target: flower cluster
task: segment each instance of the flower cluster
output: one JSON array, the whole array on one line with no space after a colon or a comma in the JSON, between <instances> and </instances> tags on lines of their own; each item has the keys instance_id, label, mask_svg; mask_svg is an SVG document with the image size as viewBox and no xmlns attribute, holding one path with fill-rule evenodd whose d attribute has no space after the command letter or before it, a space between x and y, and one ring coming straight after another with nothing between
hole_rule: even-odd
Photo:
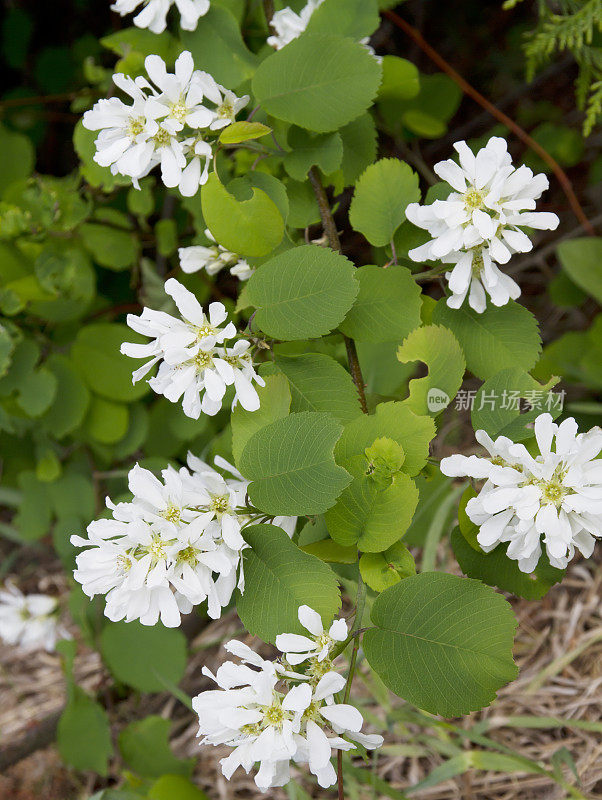
<instances>
[{"instance_id":1,"label":"flower cluster","mask_svg":"<svg viewBox=\"0 0 602 800\"><path fill-rule=\"evenodd\" d=\"M438 200L427 207L413 202L406 209L406 217L418 227L426 229L433 238L425 244L410 251L409 255L414 261L438 260L455 266L446 276L451 294L446 303L452 308L459 308L467 297L470 306L480 314L485 310L487 293L494 305L501 306L520 296L520 288L513 279L499 269L498 264L506 264L514 253L525 253L532 249L532 242L522 228L555 229L560 221L554 213L535 212L536 201L548 187L548 179L544 174L535 175L526 165L514 168L504 139L494 136L475 156L463 140L453 145L459 155L459 164L450 159L436 164L433 170L454 189L445 200Z\"/></svg>"},{"instance_id":2,"label":"flower cluster","mask_svg":"<svg viewBox=\"0 0 602 800\"><path fill-rule=\"evenodd\" d=\"M207 180L212 148L206 138L235 121L237 112L248 103L248 96L240 98L220 85L207 73L195 70L191 53L185 50L176 61L174 74L168 73L165 62L157 55L149 55L144 62L150 83L145 77L132 78L119 73L113 76L114 83L132 99L130 106L117 97L99 100L83 117L83 124L87 129L100 132L96 140L96 153L93 159L101 166L111 168L112 173L131 177L134 186L155 167L160 165L163 183L170 188L177 187L183 196L193 196Z\"/></svg>"},{"instance_id":3,"label":"flower cluster","mask_svg":"<svg viewBox=\"0 0 602 800\"><path fill-rule=\"evenodd\" d=\"M131 501L114 504L106 498L113 518L95 520L87 528L88 538L73 535L70 540L75 546L88 548L77 556L75 577L89 597L106 594L105 614L111 621L139 619L143 625L155 625L159 619L169 628L180 625L180 616L206 600L210 618L217 619L229 602L236 586L244 592L244 579L241 554L246 546L240 530L250 519L245 503L248 482L229 464L218 457L214 462L227 473L227 478L198 458L189 454L187 468L176 469L170 466L162 471L162 481L136 464L129 474L128 483L133 497ZM273 521L292 535L296 518L277 518Z\"/></svg>"},{"instance_id":4,"label":"flower cluster","mask_svg":"<svg viewBox=\"0 0 602 800\"><path fill-rule=\"evenodd\" d=\"M599 426L579 435L575 420L569 417L559 425L553 423L551 415L544 413L537 417L534 428L539 454L533 457L524 446L500 435L494 442L483 430L476 431L476 438L489 452L490 458L456 455L441 460L441 471L450 477L467 476L486 481L479 494L468 502L466 510L469 517L479 528L478 541L484 552L491 552L500 542L508 543L507 556L517 561L520 571L531 573L540 560L542 538L550 562L554 567L565 568L577 549L588 558L592 553L596 537L602 537L602 459L596 459L602 449L602 431Z\"/></svg>"},{"instance_id":5,"label":"flower cluster","mask_svg":"<svg viewBox=\"0 0 602 800\"><path fill-rule=\"evenodd\" d=\"M220 410L227 387L233 384L235 391L233 407L238 401L245 410L254 411L260 407L259 398L253 382L263 387L266 382L255 372L250 351L251 342L238 338L233 345L226 344L227 340L235 338L237 334L235 326L230 322L220 328L228 316L224 304L217 302L210 303L207 316L195 296L172 277L165 284L165 290L174 299L182 318L177 318L165 312L144 308L140 316L128 315L127 323L135 331L153 339L148 344L123 343L121 353L134 358L151 358L132 374L134 383L143 378L157 362L161 362L156 376L147 381L152 389L172 402L182 401L184 414L197 420L201 413L213 416Z\"/></svg>"},{"instance_id":6,"label":"flower cluster","mask_svg":"<svg viewBox=\"0 0 602 800\"><path fill-rule=\"evenodd\" d=\"M247 772L259 761L255 782L262 791L289 783L291 762L307 765L323 788L336 784L336 773L331 762L333 751L355 749L355 741L370 750L382 746L382 736L362 734L363 717L354 706L336 701L335 695L345 687L346 680L332 669L331 652L336 643L347 639L347 627L343 620L335 620L328 634L324 632L320 616L308 606L300 606L298 619L309 631L311 638L292 634L281 634L275 642L279 649L293 649L282 661L266 661L240 641L228 642L226 649L241 660L242 664L229 661L222 664L214 676L205 666L202 672L214 680L220 688L203 692L193 699L193 706L199 717L199 736L203 737L201 744L228 745L233 748L232 753L220 762L224 776L229 779L240 765ZM289 664L307 661L305 673L290 671Z\"/></svg>"},{"instance_id":7,"label":"flower cluster","mask_svg":"<svg viewBox=\"0 0 602 800\"><path fill-rule=\"evenodd\" d=\"M229 268L231 275L243 281L249 279L254 272L253 268L244 260L217 243L209 230L205 229L205 236L214 244L210 246L191 246L179 249L180 266L183 271L188 274L197 272L204 268L209 275L214 275L225 268Z\"/></svg>"},{"instance_id":8,"label":"flower cluster","mask_svg":"<svg viewBox=\"0 0 602 800\"><path fill-rule=\"evenodd\" d=\"M8 644L17 646L25 650L33 650L42 648L50 651L54 650L58 637L66 634L59 628L58 615L59 611L57 599L48 595L40 594L24 595L15 585L7 583L0 593L0 638Z\"/></svg>"},{"instance_id":9,"label":"flower cluster","mask_svg":"<svg viewBox=\"0 0 602 800\"><path fill-rule=\"evenodd\" d=\"M147 28L153 33L160 34L166 29L166 19L171 6L175 4L181 16L181 25L182 29L191 31L196 29L199 18L207 13L210 7L210 0L117 0L110 8L122 16L132 13L142 4L143 8L133 20L136 27Z\"/></svg>"}]
</instances>

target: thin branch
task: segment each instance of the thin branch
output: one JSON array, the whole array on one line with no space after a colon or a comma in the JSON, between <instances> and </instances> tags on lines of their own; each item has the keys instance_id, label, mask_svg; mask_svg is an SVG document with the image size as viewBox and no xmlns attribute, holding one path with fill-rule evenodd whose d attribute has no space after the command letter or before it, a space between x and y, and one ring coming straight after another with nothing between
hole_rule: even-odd
<instances>
[{"instance_id":1,"label":"thin branch","mask_svg":"<svg viewBox=\"0 0 602 800\"><path fill-rule=\"evenodd\" d=\"M438 67L451 77L462 90L466 94L498 120L512 130L516 136L533 150L550 166L557 178L575 215L586 232L590 235L596 235L595 230L586 215L575 193L571 182L567 175L553 157L522 128L506 114L499 109L470 84L425 40L420 32L399 15L392 11L384 11L383 14L408 35Z\"/></svg>"},{"instance_id":2,"label":"thin branch","mask_svg":"<svg viewBox=\"0 0 602 800\"><path fill-rule=\"evenodd\" d=\"M333 218L328 200L319 174L316 168L312 167L309 171L308 176L318 204L322 225L330 247L337 252L341 252L341 245L336 225ZM369 413L365 393L365 385L354 340L344 335L344 339L352 378L357 390L361 408L363 413Z\"/></svg>"},{"instance_id":3,"label":"thin branch","mask_svg":"<svg viewBox=\"0 0 602 800\"><path fill-rule=\"evenodd\" d=\"M274 15L274 0L263 0L263 6L267 24L270 26L272 19Z\"/></svg>"}]
</instances>

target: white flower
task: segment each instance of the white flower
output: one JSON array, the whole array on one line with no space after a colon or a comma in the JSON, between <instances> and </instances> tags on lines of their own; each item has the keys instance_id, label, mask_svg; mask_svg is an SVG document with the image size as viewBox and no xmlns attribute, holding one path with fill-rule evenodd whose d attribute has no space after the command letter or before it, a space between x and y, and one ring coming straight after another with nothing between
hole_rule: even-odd
<instances>
[{"instance_id":1,"label":"white flower","mask_svg":"<svg viewBox=\"0 0 602 800\"><path fill-rule=\"evenodd\" d=\"M335 620L326 634L324 630L320 615L307 605L301 605L298 611L298 618L302 626L308 630L312 637L295 634L280 634L276 639L276 647L285 654L286 660L292 665L298 665L310 658L315 658L320 662L326 659L335 645L346 640L348 635L348 629L344 619Z\"/></svg>"},{"instance_id":2,"label":"white flower","mask_svg":"<svg viewBox=\"0 0 602 800\"><path fill-rule=\"evenodd\" d=\"M249 103L250 96L246 95L238 98L233 92L218 84L210 74L206 72L199 72L199 82L204 94L215 106L213 113L214 117L209 127L213 130L219 130L231 124L235 121L237 113Z\"/></svg>"},{"instance_id":3,"label":"white flower","mask_svg":"<svg viewBox=\"0 0 602 800\"><path fill-rule=\"evenodd\" d=\"M100 132L97 138L95 160L102 166L110 167L113 174L120 174L130 177L135 187L139 189L139 180L160 164L163 183L169 188L178 187L183 196L193 196L207 180L213 150L207 136L215 138L215 131L233 122L237 113L249 100L248 96L240 98L215 82L211 75L195 70L191 53L185 50L177 59L174 73L169 73L165 62L160 56L151 54L144 61L149 81L144 77L131 78L118 74L113 76L115 84L130 96L133 102L129 107L117 98L103 99L84 115L83 126ZM180 3L192 5L192 0L176 0ZM211 104L211 109L204 103L205 99Z\"/></svg>"},{"instance_id":4,"label":"white flower","mask_svg":"<svg viewBox=\"0 0 602 800\"><path fill-rule=\"evenodd\" d=\"M466 508L469 517L479 528L478 541L484 552L491 552L500 542L508 543L507 556L518 561L519 568L526 573L532 572L540 560L543 540L551 566L564 569L573 557L576 549L588 558L592 554L596 537L602 537L602 460L597 457L602 449L602 431L599 427L579 435L575 420L570 417L557 426L548 413L537 416L534 428L539 455L532 457L523 444L516 444L505 437L499 437L494 443L484 431L476 431L476 439L489 451L491 458L455 455L442 460L441 469L444 474L454 477L467 475L486 482L477 496L469 501Z\"/></svg>"},{"instance_id":5,"label":"white flower","mask_svg":"<svg viewBox=\"0 0 602 800\"><path fill-rule=\"evenodd\" d=\"M309 0L302 10L297 14L288 7L276 12L273 16L270 25L277 32L266 40L268 44L278 50L300 36L306 29L312 15L315 10L325 0Z\"/></svg>"},{"instance_id":6,"label":"white flower","mask_svg":"<svg viewBox=\"0 0 602 800\"><path fill-rule=\"evenodd\" d=\"M142 4L143 8L133 20L136 27L147 28L158 35L166 29L166 18L169 11L174 2L181 16L181 27L185 30L196 30L199 18L207 13L210 7L210 0L117 0L110 8L122 16L133 12Z\"/></svg>"},{"instance_id":7,"label":"white flower","mask_svg":"<svg viewBox=\"0 0 602 800\"><path fill-rule=\"evenodd\" d=\"M8 644L20 647L24 650L33 650L43 648L49 651L54 650L57 639L60 633L58 626L58 603L56 598L41 594L23 595L15 585L8 582L0 592L0 638Z\"/></svg>"},{"instance_id":8,"label":"white flower","mask_svg":"<svg viewBox=\"0 0 602 800\"><path fill-rule=\"evenodd\" d=\"M142 624L155 625L159 619L168 627L179 626L182 616L206 600L208 615L214 619L219 618L236 588L244 592L244 580L241 553L247 547L240 533L241 527L252 520L245 503L247 481L223 459L215 459L218 465L233 476L225 478L213 468L194 456L189 455L189 469L168 467L161 472L161 480L136 464L129 472L128 482L132 497L131 501L114 504L107 499L112 518L93 521L87 528L88 537L71 536L72 545L85 548L77 557L74 576L87 596L106 595L105 615L113 621L139 619ZM285 518L284 526L294 531L295 519Z\"/></svg>"},{"instance_id":9,"label":"white flower","mask_svg":"<svg viewBox=\"0 0 602 800\"><path fill-rule=\"evenodd\" d=\"M241 659L243 664L228 661L222 664L214 675L204 666L203 673L213 679L220 688L203 692L193 699L193 707L199 717L199 736L203 736L201 744L228 745L233 748L231 754L220 761L224 776L229 780L240 765L247 773L259 762L259 769L255 777L256 785L263 791L275 786L284 786L290 779L290 762L307 763L323 788L336 784L336 773L330 759L333 751L354 749L354 740L371 749L382 745L382 737L362 734L363 717L356 708L348 704L335 702L334 695L345 687L346 679L331 670L316 679L286 669L282 664L265 660L241 642L231 640L225 648Z\"/></svg>"},{"instance_id":10,"label":"white flower","mask_svg":"<svg viewBox=\"0 0 602 800\"><path fill-rule=\"evenodd\" d=\"M459 165L452 159L435 164L434 171L454 189L446 200L438 200L426 207L413 202L406 209L406 217L416 225L427 230L433 239L408 253L414 261L437 260L457 265L446 275L453 295L447 300L450 307L459 308L468 294L470 305L479 313L485 310L487 292L495 305L503 305L520 294L520 289L514 281L500 271L494 264L506 264L514 253L532 250L532 242L521 228L555 229L560 222L555 214L535 211L536 201L548 187L548 180L544 174L535 175L527 166L513 168L505 139L494 137L475 156L463 140L453 145L459 155Z\"/></svg>"},{"instance_id":11,"label":"white flower","mask_svg":"<svg viewBox=\"0 0 602 800\"><path fill-rule=\"evenodd\" d=\"M165 283L166 292L173 297L182 316L178 319L166 313L144 308L140 316L128 315L127 324L136 331L153 339L148 344L124 343L121 347L121 353L134 358L151 358L132 374L134 383L144 377L157 362L161 361L157 376L148 380L152 389L172 402L182 401L184 413L195 420L202 413L214 415L220 410L227 387L233 384L235 391L233 406L238 402L248 411L258 410L260 401L254 383L264 387L265 381L255 372L250 351L250 342L238 339L232 346L226 346L226 340L236 336L236 328L231 322L220 328L228 316L223 304L216 302L210 304L207 316L192 293L173 278Z\"/></svg>"},{"instance_id":12,"label":"white flower","mask_svg":"<svg viewBox=\"0 0 602 800\"><path fill-rule=\"evenodd\" d=\"M254 272L247 262L217 243L209 230L205 229L205 236L214 244L208 247L200 246L192 246L179 249L180 265L183 271L188 274L196 272L204 268L209 275L214 275L225 268L230 267L230 273L242 280L247 280Z\"/></svg>"}]
</instances>

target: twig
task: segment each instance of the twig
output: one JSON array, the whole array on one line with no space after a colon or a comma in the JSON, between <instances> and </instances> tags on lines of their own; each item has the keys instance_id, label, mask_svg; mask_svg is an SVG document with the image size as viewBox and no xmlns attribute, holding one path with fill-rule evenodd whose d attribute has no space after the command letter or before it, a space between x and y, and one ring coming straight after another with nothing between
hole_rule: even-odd
<instances>
[{"instance_id":1,"label":"twig","mask_svg":"<svg viewBox=\"0 0 602 800\"><path fill-rule=\"evenodd\" d=\"M571 182L567 175L551 155L512 119L492 103L462 77L423 37L421 33L400 16L391 10L382 13L410 37L436 65L454 80L463 92L485 109L495 118L512 130L517 137L532 149L550 166L557 178L564 192L575 215L586 232L590 235L596 235L595 230L586 215L575 193Z\"/></svg>"},{"instance_id":2,"label":"twig","mask_svg":"<svg viewBox=\"0 0 602 800\"><path fill-rule=\"evenodd\" d=\"M273 0L263 0L263 6L267 24L270 26L272 19L274 15L274 4Z\"/></svg>"},{"instance_id":3,"label":"twig","mask_svg":"<svg viewBox=\"0 0 602 800\"><path fill-rule=\"evenodd\" d=\"M336 251L341 252L341 245L336 225L333 218L328 200L319 174L316 168L312 167L309 171L308 176L318 204L322 225L330 247ZM351 375L358 393L361 408L363 413L369 413L365 393L365 385L354 340L344 335L347 354Z\"/></svg>"}]
</instances>

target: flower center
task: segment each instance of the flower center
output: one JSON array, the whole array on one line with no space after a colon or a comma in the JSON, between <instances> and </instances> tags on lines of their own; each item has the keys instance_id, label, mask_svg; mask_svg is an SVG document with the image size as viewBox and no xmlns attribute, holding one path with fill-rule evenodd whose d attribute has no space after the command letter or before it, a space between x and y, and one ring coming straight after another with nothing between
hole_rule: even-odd
<instances>
[{"instance_id":1,"label":"flower center","mask_svg":"<svg viewBox=\"0 0 602 800\"><path fill-rule=\"evenodd\" d=\"M179 102L172 104L170 112L170 116L175 119L180 123L184 123L188 114L188 109L185 102L182 97Z\"/></svg>"},{"instance_id":2,"label":"flower center","mask_svg":"<svg viewBox=\"0 0 602 800\"><path fill-rule=\"evenodd\" d=\"M214 335L217 332L215 328L208 323L203 324L205 325L199 326L193 326L197 336L197 342L208 336Z\"/></svg>"},{"instance_id":3,"label":"flower center","mask_svg":"<svg viewBox=\"0 0 602 800\"><path fill-rule=\"evenodd\" d=\"M197 565L198 561L197 554L197 550L191 545L178 552L178 561L187 563L193 567Z\"/></svg>"},{"instance_id":4,"label":"flower center","mask_svg":"<svg viewBox=\"0 0 602 800\"><path fill-rule=\"evenodd\" d=\"M563 500L566 495L571 493L571 490L565 487L557 480L552 480L541 485L543 498L542 499L544 502L554 504L557 508L561 505Z\"/></svg>"},{"instance_id":5,"label":"flower center","mask_svg":"<svg viewBox=\"0 0 602 800\"><path fill-rule=\"evenodd\" d=\"M210 508L218 514L225 513L230 510L230 502L228 497L224 496L213 496L210 503Z\"/></svg>"},{"instance_id":6,"label":"flower center","mask_svg":"<svg viewBox=\"0 0 602 800\"><path fill-rule=\"evenodd\" d=\"M470 188L464 195L465 208L470 211L478 209L482 207L484 199L483 194L475 188Z\"/></svg>"},{"instance_id":7,"label":"flower center","mask_svg":"<svg viewBox=\"0 0 602 800\"><path fill-rule=\"evenodd\" d=\"M199 351L195 357L191 360L196 364L198 371L202 373L205 369L213 365L213 357L211 353L203 351Z\"/></svg>"},{"instance_id":8,"label":"flower center","mask_svg":"<svg viewBox=\"0 0 602 800\"><path fill-rule=\"evenodd\" d=\"M170 504L161 514L167 521L174 523L180 522L181 516L181 510L174 505Z\"/></svg>"},{"instance_id":9,"label":"flower center","mask_svg":"<svg viewBox=\"0 0 602 800\"><path fill-rule=\"evenodd\" d=\"M232 103L229 100L225 99L221 105L217 108L216 112L218 117L224 119L232 119L234 116L234 111Z\"/></svg>"},{"instance_id":10,"label":"flower center","mask_svg":"<svg viewBox=\"0 0 602 800\"><path fill-rule=\"evenodd\" d=\"M127 133L130 138L134 139L144 131L145 125L145 120L143 116L138 118L130 118L129 123L127 130Z\"/></svg>"},{"instance_id":11,"label":"flower center","mask_svg":"<svg viewBox=\"0 0 602 800\"><path fill-rule=\"evenodd\" d=\"M117 568L119 573L126 573L130 570L132 565L132 561L130 557L122 554L118 556L116 562Z\"/></svg>"},{"instance_id":12,"label":"flower center","mask_svg":"<svg viewBox=\"0 0 602 800\"><path fill-rule=\"evenodd\" d=\"M154 136L153 140L155 144L158 148L166 146L170 143L172 136L165 128L160 128Z\"/></svg>"},{"instance_id":13,"label":"flower center","mask_svg":"<svg viewBox=\"0 0 602 800\"><path fill-rule=\"evenodd\" d=\"M275 702L264 711L264 719L269 725L280 728L285 718L285 712L279 704Z\"/></svg>"}]
</instances>

